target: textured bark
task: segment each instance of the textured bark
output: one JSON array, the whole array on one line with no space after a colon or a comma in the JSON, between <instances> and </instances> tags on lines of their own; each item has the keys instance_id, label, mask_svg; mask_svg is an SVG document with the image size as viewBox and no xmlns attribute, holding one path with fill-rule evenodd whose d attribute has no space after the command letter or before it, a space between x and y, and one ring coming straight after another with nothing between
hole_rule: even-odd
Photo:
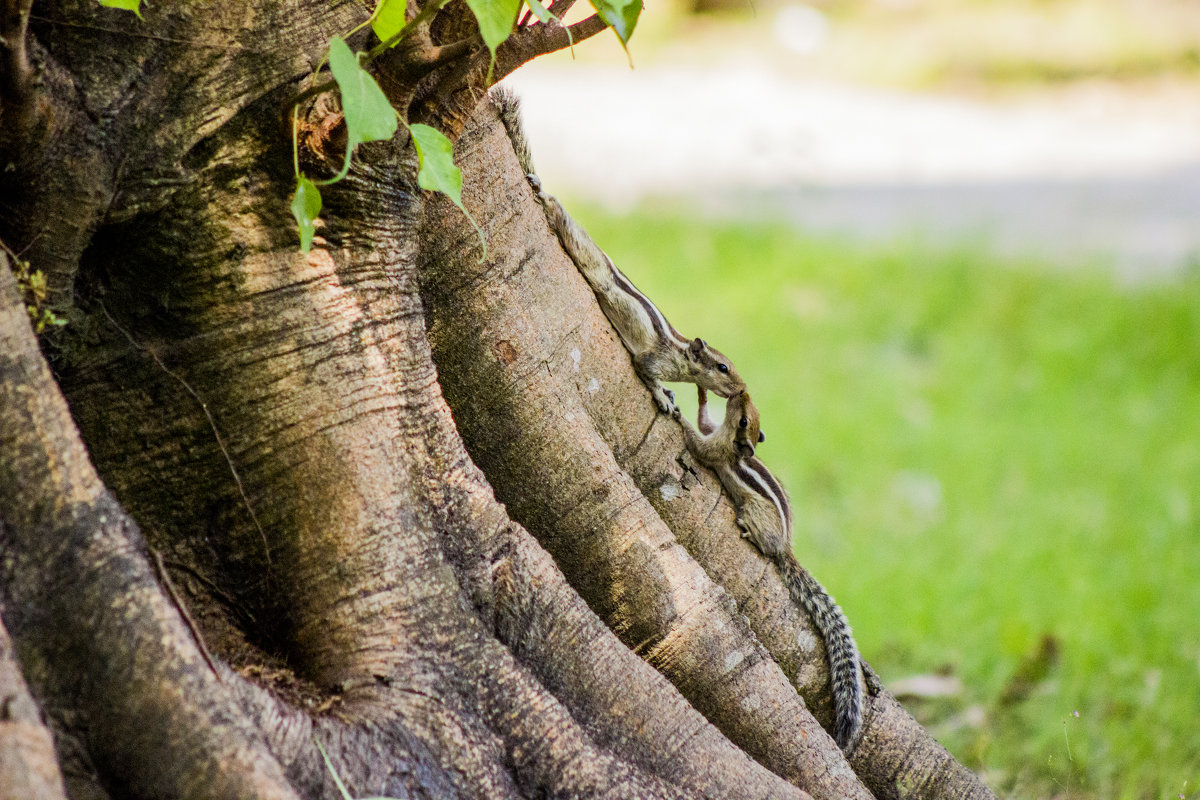
<instances>
[{"instance_id":1,"label":"textured bark","mask_svg":"<svg viewBox=\"0 0 1200 800\"><path fill-rule=\"evenodd\" d=\"M16 707L22 728L1 727L0 761L17 752L53 791L56 758L71 797L338 797L318 741L354 796L483 797L868 797L869 793L804 706L823 697L820 670L797 683L789 659L740 612L708 563L678 545L694 534L663 510L640 472L676 474L677 431L655 412L574 271L563 261L512 165L500 169L495 125L464 136L471 210L487 234L493 260L476 265L476 232L446 203L428 209L407 135L359 147L348 179L324 189L321 234L309 255L299 254L287 205L293 182L287 102L325 79L313 74L329 40L364 20L360 4L307 0L145 7L145 23L87 0L38 3L26 37L24 2L0 5L0 162L0 241L46 274L65 328L38 347L11 272L0 263L0 616L12 639L11 662L0 658L0 685L32 690ZM458 135L487 87L488 58L460 4L452 4L375 66L390 100L403 113ZM329 174L344 133L336 101L323 94L302 103L300 160L309 175ZM568 40L560 27L521 28L499 51L495 76ZM574 383L566 334L588 343L585 367L606 380L597 397ZM958 785L918 750L924 792ZM910 775L873 758L867 767L902 782ZM564 322L564 304L586 310L576 331ZM573 27L575 41L602 28L591 18ZM40 705L51 723L57 754L35 716Z\"/></svg>"},{"instance_id":2,"label":"textured bark","mask_svg":"<svg viewBox=\"0 0 1200 800\"><path fill-rule=\"evenodd\" d=\"M504 131L486 107L477 117L478 126L460 138L457 156L465 171L467 209L473 213L507 205L515 211L499 226L484 230L491 247L491 259L479 264L479 248L457 210L441 203L440 214L431 211L422 252L433 343L444 385L467 443L514 516L534 532L581 594L622 640L667 676L716 726L757 760L818 797L867 796L836 747L807 712L788 679L761 646L725 594L684 551L619 464L588 413L618 415L629 429L645 431L664 423L632 371L610 369L630 364L581 277L561 252L518 167ZM588 409L583 398L600 392L597 374L610 385L610 393Z\"/></svg>"},{"instance_id":3,"label":"textured bark","mask_svg":"<svg viewBox=\"0 0 1200 800\"><path fill-rule=\"evenodd\" d=\"M258 731L218 699L224 694L175 609L163 597L150 569L138 530L108 494L89 462L66 405L41 356L10 270L0 268L0 451L0 518L4 620L19 648L23 671L59 722L80 734L91 760L102 773L128 781L122 788L136 795L292 798L279 766L265 751Z\"/></svg>"},{"instance_id":4,"label":"textured bark","mask_svg":"<svg viewBox=\"0 0 1200 800\"><path fill-rule=\"evenodd\" d=\"M33 800L62 800L66 795L51 733L42 721L40 710L30 694L6 630L0 627L0 797ZM0 263L6 259L0 254Z\"/></svg>"},{"instance_id":5,"label":"textured bark","mask_svg":"<svg viewBox=\"0 0 1200 800\"><path fill-rule=\"evenodd\" d=\"M501 229L489 231L490 257L483 264L456 212L443 202L427 223L426 239L448 238L457 245L444 253L427 246L421 252L432 263L424 271L435 355L464 437L514 515L536 534L582 594L621 638L667 675L716 724L752 756L817 796L852 796L863 789L833 743L803 709L807 702L826 726L832 718L827 657L810 621L791 601L772 565L738 534L731 506L710 471L698 470L684 449L680 426L657 412L585 282L562 253L520 171L507 138L484 106L458 144L456 155L467 174L469 211L508 205L515 212ZM988 792L884 693L868 706L866 730L852 762L870 791L882 796L912 796L908 787L919 787L918 796L990 796ZM555 492L565 479L577 484L565 499ZM802 695L797 709L780 679ZM713 583L696 574L689 555L703 568Z\"/></svg>"}]
</instances>

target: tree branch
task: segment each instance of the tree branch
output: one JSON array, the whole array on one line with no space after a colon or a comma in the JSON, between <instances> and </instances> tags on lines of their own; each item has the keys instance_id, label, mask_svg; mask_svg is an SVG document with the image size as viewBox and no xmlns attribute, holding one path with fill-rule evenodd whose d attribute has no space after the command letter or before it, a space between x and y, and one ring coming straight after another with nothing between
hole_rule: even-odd
<instances>
[{"instance_id":1,"label":"tree branch","mask_svg":"<svg viewBox=\"0 0 1200 800\"><path fill-rule=\"evenodd\" d=\"M553 14L561 19L571 8L575 4L576 0L554 0L548 5L548 10Z\"/></svg>"},{"instance_id":2,"label":"tree branch","mask_svg":"<svg viewBox=\"0 0 1200 800\"><path fill-rule=\"evenodd\" d=\"M534 25L518 29L498 48L494 76L496 82L522 65L538 57L579 43L604 30L608 26L594 14L570 27L564 27L556 22Z\"/></svg>"}]
</instances>

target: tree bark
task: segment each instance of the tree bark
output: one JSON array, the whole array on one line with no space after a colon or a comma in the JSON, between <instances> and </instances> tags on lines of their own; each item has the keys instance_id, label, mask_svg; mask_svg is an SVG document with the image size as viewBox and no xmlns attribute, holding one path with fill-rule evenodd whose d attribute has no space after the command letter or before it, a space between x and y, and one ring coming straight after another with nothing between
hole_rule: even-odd
<instances>
[{"instance_id":1,"label":"tree bark","mask_svg":"<svg viewBox=\"0 0 1200 800\"><path fill-rule=\"evenodd\" d=\"M318 742L354 795L413 797L788 797L991 796L885 697L875 699L867 740L848 763L806 708L828 722L823 653L762 562L736 539L714 481L685 478L678 426L656 413L581 280L548 231L484 97L490 60L464 7L453 3L373 67L397 111L458 137L467 206L487 237L490 259L478 264L478 236L457 209L420 191L409 136L359 146L348 179L323 189L322 229L311 253L299 254L288 204L292 181L287 101L325 79L313 73L329 42L366 18L359 4L304 0L146 7L144 23L86 0L37 3L4 0L0 31L6 55L0 88L0 242L48 278L56 312L70 323L38 344L6 258L0 266L0 608L14 647L0 646L0 676L21 727L0 727L0 765L21 758L22 796L62 796L56 763L71 797L338 797ZM300 161L310 175L335 172L345 134L336 100L326 93L302 105ZM493 78L568 40L559 26L520 27L498 52ZM603 28L594 18L574 26L575 41ZM57 750L36 717L42 707Z\"/></svg>"},{"instance_id":2,"label":"tree bark","mask_svg":"<svg viewBox=\"0 0 1200 800\"><path fill-rule=\"evenodd\" d=\"M0 796L33 800L61 800L66 797L61 772L58 765L51 733L42 720L40 710L30 694L7 631L0 627ZM0 261L7 260L0 254Z\"/></svg>"}]
</instances>

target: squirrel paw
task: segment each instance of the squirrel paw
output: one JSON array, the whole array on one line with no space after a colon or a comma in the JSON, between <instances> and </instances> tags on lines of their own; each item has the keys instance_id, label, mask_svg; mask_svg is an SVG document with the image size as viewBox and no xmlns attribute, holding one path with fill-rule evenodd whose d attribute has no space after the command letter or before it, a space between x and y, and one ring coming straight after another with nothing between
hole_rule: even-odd
<instances>
[{"instance_id":1,"label":"squirrel paw","mask_svg":"<svg viewBox=\"0 0 1200 800\"><path fill-rule=\"evenodd\" d=\"M540 179L536 174L528 173L526 177L535 195L536 195L540 198L544 193Z\"/></svg>"},{"instance_id":2,"label":"squirrel paw","mask_svg":"<svg viewBox=\"0 0 1200 800\"><path fill-rule=\"evenodd\" d=\"M664 388L662 393L666 396L668 403L668 408L662 409L678 422L682 419L682 414L681 410L676 403L675 394L671 389Z\"/></svg>"},{"instance_id":3,"label":"squirrel paw","mask_svg":"<svg viewBox=\"0 0 1200 800\"><path fill-rule=\"evenodd\" d=\"M681 413L678 407L672 402L664 398L655 397L655 401L658 408L661 412L668 415L677 420L681 418Z\"/></svg>"},{"instance_id":4,"label":"squirrel paw","mask_svg":"<svg viewBox=\"0 0 1200 800\"><path fill-rule=\"evenodd\" d=\"M662 413L669 415L678 420L682 415L675 403L673 392L660 386L652 388L652 394L655 404Z\"/></svg>"}]
</instances>

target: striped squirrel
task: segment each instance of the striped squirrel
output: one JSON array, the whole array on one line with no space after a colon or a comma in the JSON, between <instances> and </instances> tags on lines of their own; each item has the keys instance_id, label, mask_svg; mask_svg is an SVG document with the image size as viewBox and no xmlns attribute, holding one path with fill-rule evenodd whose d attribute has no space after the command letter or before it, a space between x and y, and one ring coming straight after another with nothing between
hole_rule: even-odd
<instances>
[{"instance_id":1,"label":"striped squirrel","mask_svg":"<svg viewBox=\"0 0 1200 800\"><path fill-rule=\"evenodd\" d=\"M836 716L834 737L840 747L849 753L857 742L863 723L863 678L860 657L848 623L840 608L811 574L798 563L791 549L792 513L787 493L761 461L754 456L755 445L764 440L759 425L759 414L745 390L727 401L724 421L718 428L709 416L706 389L698 386L699 406L697 420L699 433L688 425L683 425L688 449L697 460L715 471L737 509L737 523L745 537L774 562L792 598L806 610L824 641L828 655Z\"/></svg>"},{"instance_id":2,"label":"striped squirrel","mask_svg":"<svg viewBox=\"0 0 1200 800\"><path fill-rule=\"evenodd\" d=\"M659 409L679 419L680 414L672 391L663 386L663 381L695 383L724 397L732 397L746 387L727 357L699 338L688 339L678 332L655 305L638 290L554 197L543 191L534 169L528 142L520 120L519 100L507 87L497 86L488 93L505 127L519 161L563 248L593 289L602 311L616 330L624 346L631 354L636 372L650 390Z\"/></svg>"}]
</instances>

